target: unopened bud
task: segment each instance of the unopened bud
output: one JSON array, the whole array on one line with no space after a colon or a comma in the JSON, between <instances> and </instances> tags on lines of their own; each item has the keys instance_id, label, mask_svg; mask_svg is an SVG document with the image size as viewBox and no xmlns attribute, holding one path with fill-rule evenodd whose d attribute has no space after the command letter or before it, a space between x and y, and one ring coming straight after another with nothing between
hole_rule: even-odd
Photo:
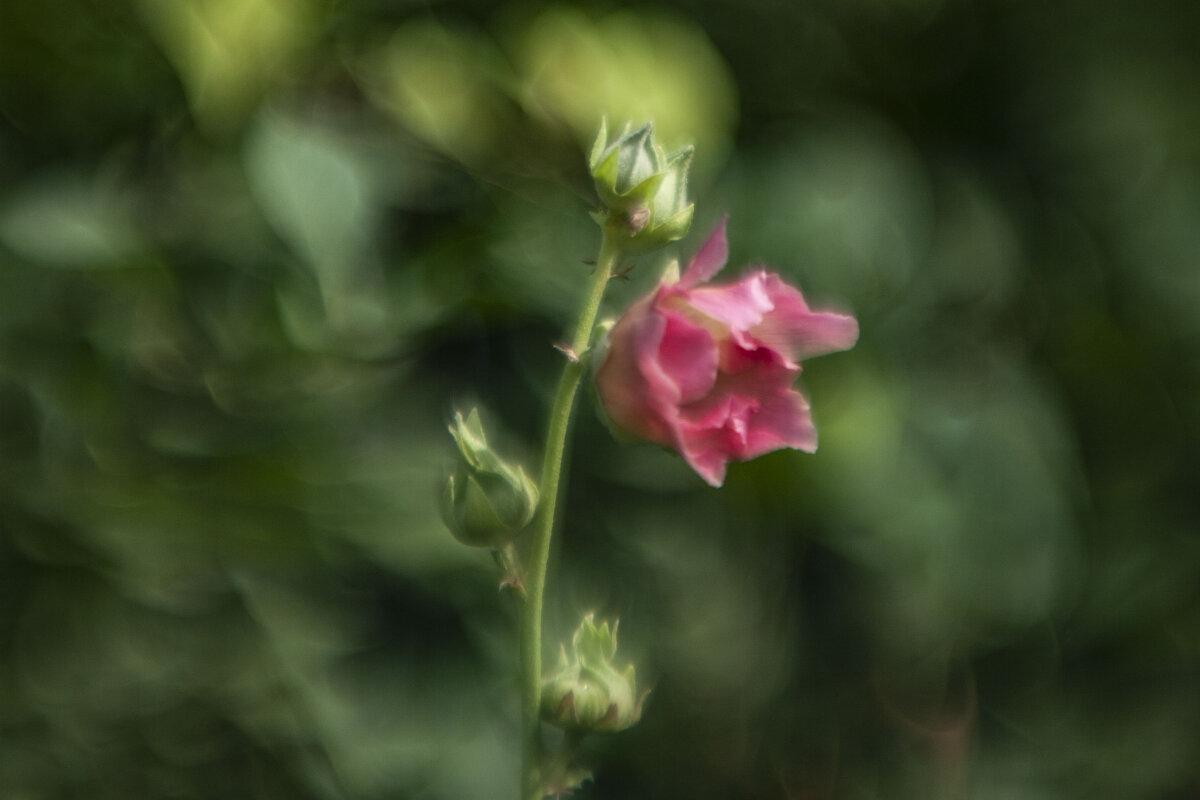
<instances>
[{"instance_id":1,"label":"unopened bud","mask_svg":"<svg viewBox=\"0 0 1200 800\"><path fill-rule=\"evenodd\" d=\"M606 121L602 121L601 127L592 149L589 164L596 188L605 209L593 216L602 226L621 235L621 245L629 253L656 249L683 237L689 229L695 207L687 201L687 182L693 151L690 146L668 156L654 140L652 124L648 123L634 132L627 123L621 132L610 140Z\"/></svg>"},{"instance_id":2,"label":"unopened bud","mask_svg":"<svg viewBox=\"0 0 1200 800\"><path fill-rule=\"evenodd\" d=\"M630 727L640 720L645 693L637 695L634 665L630 664L620 671L613 664L617 646L617 622L610 628L607 622L596 625L590 612L583 619L572 639L572 647L569 654L565 647L560 648L559 670L542 681L541 714L548 722L567 729L602 731L618 731Z\"/></svg>"},{"instance_id":3,"label":"unopened bud","mask_svg":"<svg viewBox=\"0 0 1200 800\"><path fill-rule=\"evenodd\" d=\"M458 463L443 492L442 514L445 524L459 541L470 546L497 548L509 542L529 523L537 507L538 488L519 465L510 464L499 457L488 445L477 409L472 409L466 418L458 411L450 431L458 447Z\"/></svg>"}]
</instances>

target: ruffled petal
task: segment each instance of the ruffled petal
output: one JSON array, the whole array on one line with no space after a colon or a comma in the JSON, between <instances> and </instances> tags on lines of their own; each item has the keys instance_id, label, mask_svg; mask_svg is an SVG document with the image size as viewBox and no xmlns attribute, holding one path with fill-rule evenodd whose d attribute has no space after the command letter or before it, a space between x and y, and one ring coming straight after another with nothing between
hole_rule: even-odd
<instances>
[{"instance_id":1,"label":"ruffled petal","mask_svg":"<svg viewBox=\"0 0 1200 800\"><path fill-rule=\"evenodd\" d=\"M727 394L708 398L701 404L682 409L677 428L679 453L710 485L720 486L723 481L728 460L737 460L745 445L750 417L754 410L754 402L745 398Z\"/></svg>"},{"instance_id":2,"label":"ruffled petal","mask_svg":"<svg viewBox=\"0 0 1200 800\"><path fill-rule=\"evenodd\" d=\"M684 289L689 289L705 282L722 269L728 258L728 244L726 233L727 216L725 215L694 257L681 277L678 285Z\"/></svg>"},{"instance_id":3,"label":"ruffled petal","mask_svg":"<svg viewBox=\"0 0 1200 800\"><path fill-rule=\"evenodd\" d=\"M689 448L680 449L680 453L688 465L706 482L714 488L720 488L723 484L727 469L727 456L717 447L700 447L695 449Z\"/></svg>"},{"instance_id":4,"label":"ruffled petal","mask_svg":"<svg viewBox=\"0 0 1200 800\"><path fill-rule=\"evenodd\" d=\"M748 331L755 339L785 355L790 361L797 362L804 359L852 348L856 342L859 334L858 324L854 317L837 313L811 311L799 290L787 284L776 273L760 272L764 292L772 304L772 310Z\"/></svg>"},{"instance_id":5,"label":"ruffled petal","mask_svg":"<svg viewBox=\"0 0 1200 800\"><path fill-rule=\"evenodd\" d=\"M781 353L747 335L742 337L732 338L726 341L720 351L720 371L729 381L738 380L745 384L744 391L750 393L765 392L769 386L789 386L800 371L800 367Z\"/></svg>"},{"instance_id":6,"label":"ruffled petal","mask_svg":"<svg viewBox=\"0 0 1200 800\"><path fill-rule=\"evenodd\" d=\"M682 314L664 311L665 327L658 348L658 364L662 371L674 381L679 393L678 403L690 403L704 396L712 389L717 377L719 356L717 344L708 330L689 321Z\"/></svg>"},{"instance_id":7,"label":"ruffled petal","mask_svg":"<svg viewBox=\"0 0 1200 800\"><path fill-rule=\"evenodd\" d=\"M717 286L705 286L685 292L686 302L696 310L728 327L733 335L744 333L761 324L767 314L773 310L774 306L760 275L750 274L732 284Z\"/></svg>"},{"instance_id":8,"label":"ruffled petal","mask_svg":"<svg viewBox=\"0 0 1200 800\"><path fill-rule=\"evenodd\" d=\"M674 381L657 367L657 354L666 326L666 319L652 310L653 297L648 297L636 304L619 320L610 333L607 356L596 371L595 384L603 406L614 423L634 436L662 444L673 444L675 440L673 425L668 423L679 397L679 391Z\"/></svg>"},{"instance_id":9,"label":"ruffled petal","mask_svg":"<svg viewBox=\"0 0 1200 800\"><path fill-rule=\"evenodd\" d=\"M817 436L807 401L801 393L790 387L797 370L756 351L743 351L745 369L735 373L721 371L712 391L701 400L681 407L675 424L678 438L677 448L689 464L712 485L720 485L728 461L745 461L782 448L793 448L812 452L816 450Z\"/></svg>"},{"instance_id":10,"label":"ruffled petal","mask_svg":"<svg viewBox=\"0 0 1200 800\"><path fill-rule=\"evenodd\" d=\"M751 420L744 459L750 459L782 448L792 448L811 453L817 450L817 433L812 418L809 403L801 393L793 389L787 389L765 398Z\"/></svg>"}]
</instances>

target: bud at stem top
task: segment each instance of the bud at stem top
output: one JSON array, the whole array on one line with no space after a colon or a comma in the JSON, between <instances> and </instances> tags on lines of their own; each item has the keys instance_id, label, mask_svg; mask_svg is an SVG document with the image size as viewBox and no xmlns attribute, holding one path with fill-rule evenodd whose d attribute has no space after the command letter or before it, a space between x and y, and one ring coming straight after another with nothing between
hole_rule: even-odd
<instances>
[{"instance_id":1,"label":"bud at stem top","mask_svg":"<svg viewBox=\"0 0 1200 800\"><path fill-rule=\"evenodd\" d=\"M689 146L669 156L654 140L652 124L648 123L633 132L627 122L621 133L610 139L606 121L602 121L599 133L592 148L589 164L598 194L605 209L594 216L599 224L617 237L624 251L633 252L653 250L683 237L689 229L695 206L687 201L687 180L694 149Z\"/></svg>"}]
</instances>

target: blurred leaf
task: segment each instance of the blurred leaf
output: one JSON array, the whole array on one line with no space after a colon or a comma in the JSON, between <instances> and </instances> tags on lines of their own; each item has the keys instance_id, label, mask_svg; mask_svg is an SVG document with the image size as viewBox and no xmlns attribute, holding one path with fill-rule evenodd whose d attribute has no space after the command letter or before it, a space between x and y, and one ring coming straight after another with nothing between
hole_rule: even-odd
<instances>
[{"instance_id":1,"label":"blurred leaf","mask_svg":"<svg viewBox=\"0 0 1200 800\"><path fill-rule=\"evenodd\" d=\"M571 6L552 6L530 21L516 42L514 54L522 82L520 100L528 112L566 123L582 146L591 144L603 115L616 127L628 119L636 125L653 120L658 138L669 152L690 143L695 145L697 170L706 171L723 161L737 120L736 89L726 64L703 30L683 16L639 9L621 11L596 19Z\"/></svg>"},{"instance_id":2,"label":"blurred leaf","mask_svg":"<svg viewBox=\"0 0 1200 800\"><path fill-rule=\"evenodd\" d=\"M495 46L485 35L422 20L402 26L384 46L366 60L365 77L376 101L431 145L468 164L479 164L491 154L505 125L506 109L504 95L512 84L504 59Z\"/></svg>"},{"instance_id":3,"label":"blurred leaf","mask_svg":"<svg viewBox=\"0 0 1200 800\"><path fill-rule=\"evenodd\" d=\"M0 211L0 241L23 257L48 266L70 268L102 268L128 266L131 259L145 251L145 242L135 222L133 196L129 191L102 180L88 181L78 176L65 173L46 173L7 197Z\"/></svg>"},{"instance_id":4,"label":"blurred leaf","mask_svg":"<svg viewBox=\"0 0 1200 800\"><path fill-rule=\"evenodd\" d=\"M321 311L335 332L372 338L389 320L383 276L369 243L378 221L380 189L368 164L346 140L316 125L303 123L272 111L262 114L250 137L246 152L246 165L252 189L269 222L313 272L320 295ZM294 330L305 338L303 318L293 314Z\"/></svg>"},{"instance_id":5,"label":"blurred leaf","mask_svg":"<svg viewBox=\"0 0 1200 800\"><path fill-rule=\"evenodd\" d=\"M833 294L834 299L851 304L860 314L874 306L893 307L899 297L908 301L909 283L924 267L933 218L929 176L902 133L866 109L832 108L823 122L750 158L730 191L740 213L731 215L732 264L764 260L772 267L799 278L806 293Z\"/></svg>"},{"instance_id":6,"label":"blurred leaf","mask_svg":"<svg viewBox=\"0 0 1200 800\"><path fill-rule=\"evenodd\" d=\"M199 121L217 131L223 131L243 120L268 88L286 76L288 70L295 66L313 34L314 11L306 0L140 0L139 6L151 30L159 39L183 80L194 113Z\"/></svg>"}]
</instances>

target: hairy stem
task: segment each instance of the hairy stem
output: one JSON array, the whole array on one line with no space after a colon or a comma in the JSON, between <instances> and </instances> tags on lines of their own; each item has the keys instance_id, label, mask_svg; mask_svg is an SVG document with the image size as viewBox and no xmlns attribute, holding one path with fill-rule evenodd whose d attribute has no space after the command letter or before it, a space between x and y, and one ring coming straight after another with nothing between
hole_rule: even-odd
<instances>
[{"instance_id":1,"label":"hairy stem","mask_svg":"<svg viewBox=\"0 0 1200 800\"><path fill-rule=\"evenodd\" d=\"M597 314L608 282L620 258L619 250L606 231L594 272L567 351L568 361L559 380L549 421L540 485L541 503L534 521L533 536L524 577L526 594L520 615L521 704L523 741L522 764L522 799L541 800L541 745L539 733L539 709L541 685L542 625L543 600L547 568L563 469L563 460L574 402L584 369L583 357L590 345Z\"/></svg>"}]
</instances>

